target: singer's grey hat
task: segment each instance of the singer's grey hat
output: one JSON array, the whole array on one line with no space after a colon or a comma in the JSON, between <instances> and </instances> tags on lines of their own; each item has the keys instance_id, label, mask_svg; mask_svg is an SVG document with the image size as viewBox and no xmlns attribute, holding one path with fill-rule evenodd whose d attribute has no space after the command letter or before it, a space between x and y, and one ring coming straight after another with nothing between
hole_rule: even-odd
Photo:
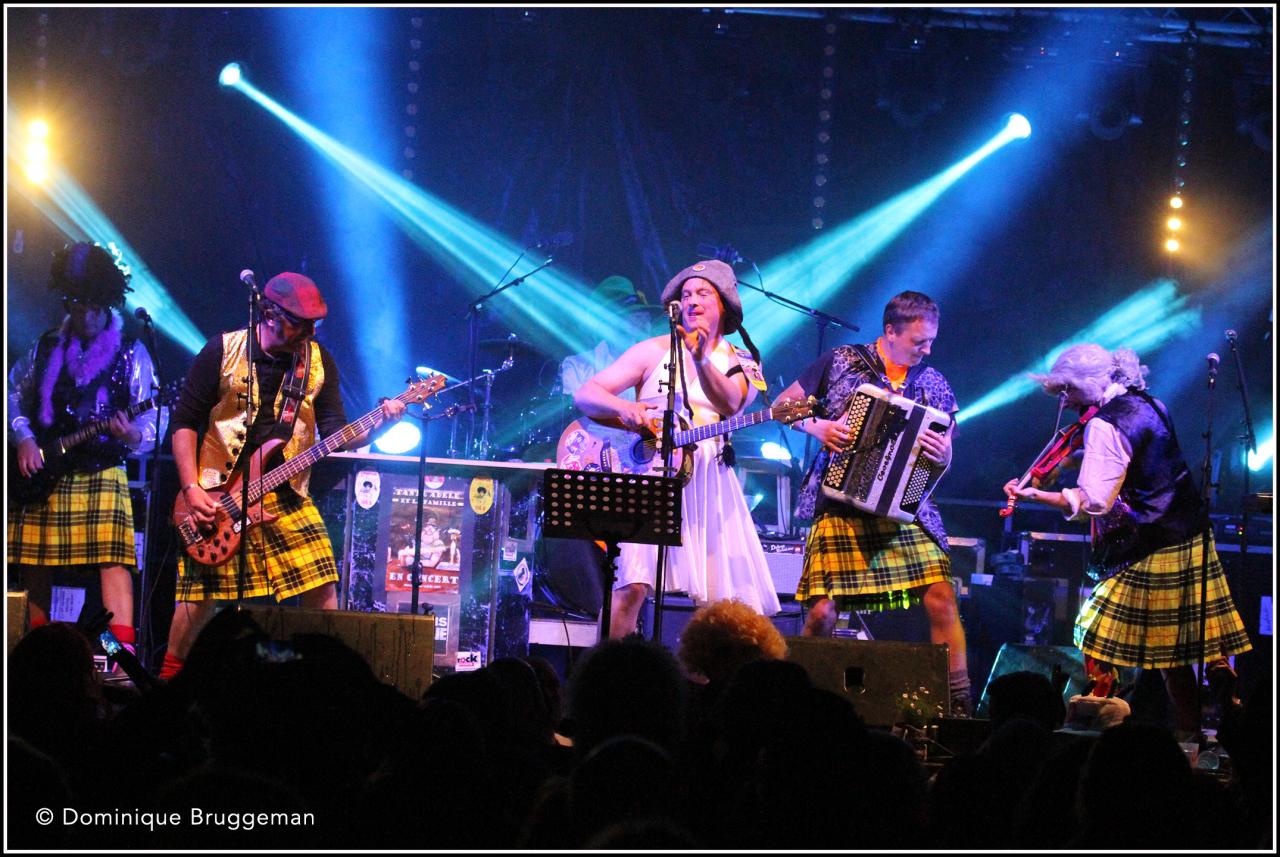
<instances>
[{"instance_id":1,"label":"singer's grey hat","mask_svg":"<svg viewBox=\"0 0 1280 857\"><path fill-rule=\"evenodd\" d=\"M733 269L727 263L717 260L704 260L686 267L669 281L662 292L661 302L664 307L671 301L679 299L684 282L692 278L702 278L711 283L719 294L724 305L723 332L727 334L737 331L743 319L743 310L736 279Z\"/></svg>"}]
</instances>

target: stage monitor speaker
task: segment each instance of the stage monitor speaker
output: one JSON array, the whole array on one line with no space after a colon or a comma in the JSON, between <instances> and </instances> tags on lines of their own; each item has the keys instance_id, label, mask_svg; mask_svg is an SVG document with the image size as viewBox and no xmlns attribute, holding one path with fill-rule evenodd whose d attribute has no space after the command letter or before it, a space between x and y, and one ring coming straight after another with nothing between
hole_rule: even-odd
<instances>
[{"instance_id":1,"label":"stage monitor speaker","mask_svg":"<svg viewBox=\"0 0 1280 857\"><path fill-rule=\"evenodd\" d=\"M1040 674L1052 680L1055 666L1069 678L1062 694L1064 706L1071 696L1082 693L1086 682L1082 652L1071 646L1048 646L1005 643L999 649L975 712L978 717L987 717L989 706L988 688L993 680L1008 673L1023 671Z\"/></svg>"},{"instance_id":2,"label":"stage monitor speaker","mask_svg":"<svg viewBox=\"0 0 1280 857\"><path fill-rule=\"evenodd\" d=\"M28 593L25 591L7 592L7 654L11 654L17 644L27 631L27 624L28 618L27 611Z\"/></svg>"},{"instance_id":3,"label":"stage monitor speaker","mask_svg":"<svg viewBox=\"0 0 1280 857\"><path fill-rule=\"evenodd\" d=\"M664 601L661 645L674 653L678 653L681 635L698 608L688 596L665 594ZM782 611L769 619L783 637L799 634L803 628L804 615L801 609L793 603L782 605ZM652 637L655 600L650 597L645 600L638 618L639 632L647 639Z\"/></svg>"},{"instance_id":4,"label":"stage monitor speaker","mask_svg":"<svg viewBox=\"0 0 1280 857\"><path fill-rule=\"evenodd\" d=\"M948 651L947 646L923 643L808 637L788 637L788 660L804 666L814 684L848 698L867 725L888 727L904 721L919 725L949 713Z\"/></svg>"},{"instance_id":5,"label":"stage monitor speaker","mask_svg":"<svg viewBox=\"0 0 1280 857\"><path fill-rule=\"evenodd\" d=\"M435 617L406 614L328 610L262 605L240 604L237 609L245 612L273 639L287 639L295 634L321 634L337 638L362 656L378 679L393 686L412 699L419 700L431 683L435 644Z\"/></svg>"}]
</instances>

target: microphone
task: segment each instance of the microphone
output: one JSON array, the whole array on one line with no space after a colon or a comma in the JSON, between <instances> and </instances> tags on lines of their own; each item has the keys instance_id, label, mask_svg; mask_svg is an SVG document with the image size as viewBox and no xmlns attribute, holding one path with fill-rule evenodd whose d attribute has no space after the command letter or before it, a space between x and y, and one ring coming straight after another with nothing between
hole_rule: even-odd
<instances>
[{"instance_id":1,"label":"microphone","mask_svg":"<svg viewBox=\"0 0 1280 857\"><path fill-rule=\"evenodd\" d=\"M1233 329L1228 329L1224 332L1227 339L1233 346L1236 342L1237 338L1237 332Z\"/></svg>"},{"instance_id":2,"label":"microphone","mask_svg":"<svg viewBox=\"0 0 1280 857\"><path fill-rule=\"evenodd\" d=\"M135 317L147 325L151 325L153 322L152 318L144 307L140 306L136 308L134 313Z\"/></svg>"},{"instance_id":3,"label":"microphone","mask_svg":"<svg viewBox=\"0 0 1280 857\"><path fill-rule=\"evenodd\" d=\"M679 301L672 301L667 304L666 308L669 319L674 323L679 321L681 306Z\"/></svg>"},{"instance_id":4,"label":"microphone","mask_svg":"<svg viewBox=\"0 0 1280 857\"><path fill-rule=\"evenodd\" d=\"M569 245L573 243L573 233L567 230L562 230L540 240L534 246L535 249L544 249L561 247Z\"/></svg>"},{"instance_id":5,"label":"microphone","mask_svg":"<svg viewBox=\"0 0 1280 857\"><path fill-rule=\"evenodd\" d=\"M1206 357L1210 374L1211 376L1216 375L1217 369L1220 362L1219 354L1211 352Z\"/></svg>"},{"instance_id":6,"label":"microphone","mask_svg":"<svg viewBox=\"0 0 1280 857\"><path fill-rule=\"evenodd\" d=\"M256 291L258 288L256 281L254 272L249 269L245 269L240 272L239 278L242 283Z\"/></svg>"}]
</instances>

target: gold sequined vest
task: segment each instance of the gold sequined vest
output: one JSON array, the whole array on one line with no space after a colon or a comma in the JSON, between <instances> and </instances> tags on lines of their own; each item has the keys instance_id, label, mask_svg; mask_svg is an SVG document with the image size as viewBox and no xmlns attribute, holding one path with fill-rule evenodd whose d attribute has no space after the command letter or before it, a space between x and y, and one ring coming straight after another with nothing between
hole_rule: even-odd
<instances>
[{"instance_id":1,"label":"gold sequined vest","mask_svg":"<svg viewBox=\"0 0 1280 857\"><path fill-rule=\"evenodd\" d=\"M199 456L201 486L207 489L222 486L233 471L247 436L247 331L242 329L223 334L223 354L218 403L210 413L210 426L202 441ZM325 380L319 346L315 341L308 341L311 350L309 371L303 399L299 406L291 437L284 447L283 456L289 459L311 447L316 440L315 398ZM300 496L306 497L310 473L309 468L288 482ZM284 385L283 381L274 401L273 412L278 419L281 412ZM259 406L258 389L255 384L253 407L255 413Z\"/></svg>"}]
</instances>

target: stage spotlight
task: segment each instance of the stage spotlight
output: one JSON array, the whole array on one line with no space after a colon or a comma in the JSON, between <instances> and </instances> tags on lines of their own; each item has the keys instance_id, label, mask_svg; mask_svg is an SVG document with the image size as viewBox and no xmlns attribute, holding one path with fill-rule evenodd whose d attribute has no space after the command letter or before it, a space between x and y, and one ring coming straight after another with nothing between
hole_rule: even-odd
<instances>
[{"instance_id":1,"label":"stage spotlight","mask_svg":"<svg viewBox=\"0 0 1280 857\"><path fill-rule=\"evenodd\" d=\"M1251 471L1257 472L1263 470L1268 464L1273 457L1275 440L1273 435L1265 441L1258 444L1256 451L1250 451L1248 454L1248 465Z\"/></svg>"},{"instance_id":2,"label":"stage spotlight","mask_svg":"<svg viewBox=\"0 0 1280 857\"><path fill-rule=\"evenodd\" d=\"M763 458L770 460L790 462L791 458L791 453L783 446L775 442L768 441L761 444L760 453Z\"/></svg>"},{"instance_id":3,"label":"stage spotlight","mask_svg":"<svg viewBox=\"0 0 1280 857\"><path fill-rule=\"evenodd\" d=\"M219 75L219 82L222 86L231 87L236 85L241 81L242 75L241 65L233 62L226 65L221 71Z\"/></svg>"},{"instance_id":4,"label":"stage spotlight","mask_svg":"<svg viewBox=\"0 0 1280 857\"><path fill-rule=\"evenodd\" d=\"M1166 250L1171 253L1179 251L1181 245L1177 239L1170 237L1165 243Z\"/></svg>"},{"instance_id":5,"label":"stage spotlight","mask_svg":"<svg viewBox=\"0 0 1280 857\"><path fill-rule=\"evenodd\" d=\"M1171 198L1169 203L1171 208L1176 209L1181 209L1183 206L1183 199L1179 196L1176 195Z\"/></svg>"},{"instance_id":6,"label":"stage spotlight","mask_svg":"<svg viewBox=\"0 0 1280 857\"><path fill-rule=\"evenodd\" d=\"M421 432L415 424L406 420L398 423L393 426L384 433L374 442L374 446L383 454L397 455L406 453L416 448L421 438Z\"/></svg>"},{"instance_id":7,"label":"stage spotlight","mask_svg":"<svg viewBox=\"0 0 1280 857\"><path fill-rule=\"evenodd\" d=\"M49 125L43 120L37 119L30 122L28 126L28 133L31 138L40 140L47 139L49 135Z\"/></svg>"},{"instance_id":8,"label":"stage spotlight","mask_svg":"<svg viewBox=\"0 0 1280 857\"><path fill-rule=\"evenodd\" d=\"M1178 231L1182 226L1182 222L1180 218L1176 217L1171 217L1167 222L1168 229L1172 231Z\"/></svg>"},{"instance_id":9,"label":"stage spotlight","mask_svg":"<svg viewBox=\"0 0 1280 857\"><path fill-rule=\"evenodd\" d=\"M1014 138L1024 139L1030 136L1031 132L1031 125L1028 119L1024 115L1017 113L1010 114L1006 126L1006 131Z\"/></svg>"}]
</instances>

